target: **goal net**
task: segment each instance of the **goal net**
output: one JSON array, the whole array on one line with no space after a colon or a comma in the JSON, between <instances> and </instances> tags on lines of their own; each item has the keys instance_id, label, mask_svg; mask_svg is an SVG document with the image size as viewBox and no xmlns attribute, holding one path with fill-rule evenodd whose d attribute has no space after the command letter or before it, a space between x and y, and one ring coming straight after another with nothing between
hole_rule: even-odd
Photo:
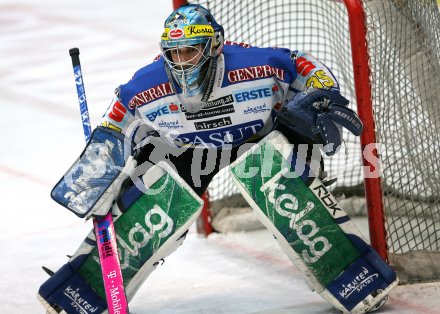
<instances>
[{"instance_id":1,"label":"goal net","mask_svg":"<svg viewBox=\"0 0 440 314\"><path fill-rule=\"evenodd\" d=\"M353 2L360 3L365 15L366 41L368 49L371 87L367 84L363 89L371 89L372 101L381 168L381 188L388 259L403 281L409 282L440 279L440 267L436 265L440 259L440 25L439 9L435 0L253 0L234 0L212 1L194 1L208 8L224 28L226 40L241 42L260 47L274 46L307 51L325 63L332 71L338 80L342 94L350 100L350 107L357 111L351 41L348 14L346 3ZM329 176L339 178L331 187L335 195L343 198L341 206L351 215L367 215L364 188L362 153L359 139L345 131L343 149L334 157L325 159L325 169ZM226 169L219 173L209 187L211 210L214 216L224 208L240 208L247 205L240 197Z\"/></svg>"}]
</instances>

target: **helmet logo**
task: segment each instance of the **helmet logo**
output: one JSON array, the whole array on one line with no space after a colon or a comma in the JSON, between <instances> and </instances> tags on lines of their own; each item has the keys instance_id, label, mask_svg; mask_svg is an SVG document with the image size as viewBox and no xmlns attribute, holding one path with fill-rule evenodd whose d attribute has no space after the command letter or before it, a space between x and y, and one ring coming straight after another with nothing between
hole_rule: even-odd
<instances>
[{"instance_id":1,"label":"helmet logo","mask_svg":"<svg viewBox=\"0 0 440 314\"><path fill-rule=\"evenodd\" d=\"M176 12L174 16L170 19L170 18L167 19L166 24L166 25L179 24L187 24L188 22L186 17L183 13L179 12Z\"/></svg>"},{"instance_id":2,"label":"helmet logo","mask_svg":"<svg viewBox=\"0 0 440 314\"><path fill-rule=\"evenodd\" d=\"M213 37L214 33L212 26L208 25L192 25L190 26L185 26L186 37L189 38L203 36Z\"/></svg>"},{"instance_id":3,"label":"helmet logo","mask_svg":"<svg viewBox=\"0 0 440 314\"><path fill-rule=\"evenodd\" d=\"M183 37L187 38L187 39L199 37L214 37L214 29L209 25L192 25L188 26L184 26L184 29L179 28L175 28L171 29L166 27L161 37L161 40L166 41L179 39Z\"/></svg>"},{"instance_id":4,"label":"helmet logo","mask_svg":"<svg viewBox=\"0 0 440 314\"><path fill-rule=\"evenodd\" d=\"M172 39L176 39L181 38L184 34L183 30L179 29L171 29L169 32L169 37Z\"/></svg>"}]
</instances>

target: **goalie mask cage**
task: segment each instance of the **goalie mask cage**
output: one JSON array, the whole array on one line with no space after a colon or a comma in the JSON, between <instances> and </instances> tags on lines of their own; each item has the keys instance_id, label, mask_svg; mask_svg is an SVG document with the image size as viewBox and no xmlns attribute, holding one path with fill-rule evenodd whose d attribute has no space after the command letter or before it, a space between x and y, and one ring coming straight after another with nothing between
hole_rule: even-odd
<instances>
[{"instance_id":1,"label":"goalie mask cage","mask_svg":"<svg viewBox=\"0 0 440 314\"><path fill-rule=\"evenodd\" d=\"M350 107L358 112L364 124L364 131L360 139L344 131L345 145L335 157L325 159L325 169L329 176L338 178L337 183L331 186L336 196L343 194L346 198L341 206L351 215L359 213L363 207L368 216L371 245L395 268L402 282L431 281L440 279L440 164L440 25L439 9L435 0L233 0L213 1L190 1L207 7L225 30L225 39L262 47L274 46L306 51L317 57L332 70L339 82L342 94L350 100ZM208 190L211 204L221 201L231 208L238 205L227 203L237 191L224 168L212 182ZM174 0L173 4L176 9L187 1ZM354 212L347 207L350 203L354 205Z\"/></svg>"}]
</instances>

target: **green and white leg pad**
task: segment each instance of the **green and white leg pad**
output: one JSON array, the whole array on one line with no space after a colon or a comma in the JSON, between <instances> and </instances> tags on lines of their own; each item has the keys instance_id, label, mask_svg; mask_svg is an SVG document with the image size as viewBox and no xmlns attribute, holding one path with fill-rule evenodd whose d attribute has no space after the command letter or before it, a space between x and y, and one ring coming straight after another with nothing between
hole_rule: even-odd
<instances>
[{"instance_id":1,"label":"green and white leg pad","mask_svg":"<svg viewBox=\"0 0 440 314\"><path fill-rule=\"evenodd\" d=\"M230 168L234 180L245 198L249 203L260 220L275 237L282 248L292 261L306 276L309 286L334 306L345 313L364 313L374 309L383 303L391 289L397 285L398 281L395 273L366 242L352 221L340 207L335 199L318 178L308 175L310 169L303 163L296 161L297 156L292 156L292 147L281 133L274 131L233 163ZM305 170L304 173L296 173L294 168Z\"/></svg>"},{"instance_id":2,"label":"green and white leg pad","mask_svg":"<svg viewBox=\"0 0 440 314\"><path fill-rule=\"evenodd\" d=\"M116 239L125 289L128 300L132 299L138 289L159 262L173 251L182 243L185 233L201 212L203 202L167 163L160 162L157 166L153 166L143 177L143 183L146 189L138 189L135 185L124 193L118 203L113 205L112 212L117 215L114 220ZM37 296L50 313L104 313L107 307L105 294L94 233L90 232L75 254L71 257L69 261L50 277L40 288Z\"/></svg>"}]
</instances>

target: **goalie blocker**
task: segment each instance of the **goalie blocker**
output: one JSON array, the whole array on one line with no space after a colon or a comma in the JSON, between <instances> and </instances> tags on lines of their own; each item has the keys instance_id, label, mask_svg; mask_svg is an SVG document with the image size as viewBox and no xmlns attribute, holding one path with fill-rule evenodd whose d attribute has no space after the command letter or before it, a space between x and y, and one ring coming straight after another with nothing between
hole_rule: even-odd
<instances>
[{"instance_id":1,"label":"goalie blocker","mask_svg":"<svg viewBox=\"0 0 440 314\"><path fill-rule=\"evenodd\" d=\"M297 267L302 270L310 287L338 309L346 313L364 313L375 309L384 303L390 290L399 283L395 273L366 242L359 231L348 216L339 206L335 199L317 177L308 176L310 169L296 160L297 156L292 156L292 147L280 132L274 131L261 141L232 164L230 168L233 178L241 192L263 224L273 233L283 250Z\"/></svg>"}]
</instances>

